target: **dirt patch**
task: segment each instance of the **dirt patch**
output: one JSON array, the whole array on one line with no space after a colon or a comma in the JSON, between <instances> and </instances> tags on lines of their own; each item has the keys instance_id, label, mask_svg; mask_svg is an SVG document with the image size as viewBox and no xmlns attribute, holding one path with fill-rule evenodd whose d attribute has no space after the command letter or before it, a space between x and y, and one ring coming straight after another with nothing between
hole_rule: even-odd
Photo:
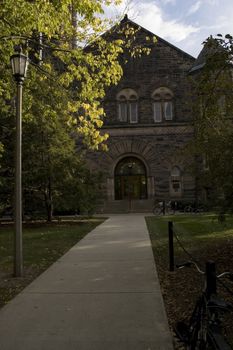
<instances>
[{"instance_id":1,"label":"dirt patch","mask_svg":"<svg viewBox=\"0 0 233 350\"><path fill-rule=\"evenodd\" d=\"M20 292L29 284L41 273L42 273L44 269L40 269L37 267L32 267L28 268L24 268L24 276L19 278L13 277L13 276L12 272L8 271L4 271L6 272L0 274L0 308L4 306L8 302L15 296Z\"/></svg>"}]
</instances>

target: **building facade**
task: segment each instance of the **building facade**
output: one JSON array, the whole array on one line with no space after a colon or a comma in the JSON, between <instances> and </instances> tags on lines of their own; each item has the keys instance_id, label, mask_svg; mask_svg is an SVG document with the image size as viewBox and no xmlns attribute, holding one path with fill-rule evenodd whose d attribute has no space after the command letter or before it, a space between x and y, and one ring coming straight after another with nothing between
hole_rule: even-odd
<instances>
[{"instance_id":1,"label":"building facade","mask_svg":"<svg viewBox=\"0 0 233 350\"><path fill-rule=\"evenodd\" d=\"M194 201L196 193L195 177L193 173L193 160L186 149L193 136L192 115L191 111L192 99L191 82L188 74L195 61L193 57L160 38L156 36L157 42L150 45L150 53L137 58L129 57L122 67L124 73L118 85L110 88L107 92L104 104L106 115L105 123L103 128L109 135L107 152L89 152L87 156L89 166L94 171L102 171L103 181L100 189L97 212L140 212L152 210L154 199L169 201ZM142 46L148 44L148 37L152 38L155 35L125 17L121 24L132 26L136 29L136 41Z\"/></svg>"}]
</instances>

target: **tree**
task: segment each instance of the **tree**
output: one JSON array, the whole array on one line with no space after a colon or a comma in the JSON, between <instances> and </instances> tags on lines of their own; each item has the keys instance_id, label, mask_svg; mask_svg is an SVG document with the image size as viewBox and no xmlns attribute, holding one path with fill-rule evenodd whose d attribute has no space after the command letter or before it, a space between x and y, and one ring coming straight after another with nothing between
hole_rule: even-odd
<instances>
[{"instance_id":1,"label":"tree","mask_svg":"<svg viewBox=\"0 0 233 350\"><path fill-rule=\"evenodd\" d=\"M100 34L104 31L109 23L103 17L103 6L112 4L118 1L93 0L87 1L82 0L56 1L43 0L35 1L20 0L16 2L12 0L6 0L1 6L0 29L1 29L0 56L2 64L2 71L4 77L0 85L0 93L2 97L2 110L5 101L12 99L12 81L9 70L9 58L13 51L14 44L24 41L28 55L32 58L31 63L35 68L30 69L26 84L25 104L27 108L25 115L29 114L32 107L33 99L32 92L39 78L44 79L46 83L51 78L57 83L57 87L53 86L57 92L63 89L63 97L67 103L63 102L63 107L66 111L67 117L82 135L89 147L97 148L100 143L106 139L106 135L102 135L96 130L102 125L103 111L100 105L100 99L104 97L105 88L111 84L117 83L121 75L121 68L118 62L118 56L122 49L122 41L107 42ZM94 53L83 49L87 46L91 45L94 41L97 48ZM73 118L73 112L82 111L76 119ZM78 83L74 89L74 82Z\"/></svg>"},{"instance_id":2,"label":"tree","mask_svg":"<svg viewBox=\"0 0 233 350\"><path fill-rule=\"evenodd\" d=\"M26 210L28 202L38 207L43 201L47 212L47 216L50 221L54 205L69 208L67 196L69 188L83 196L79 201L75 195L76 206L85 208L84 197L85 188L95 188L88 172L81 163L83 150L77 150L79 140L88 148L95 150L101 148L106 149L105 142L108 136L100 131L105 115L102 104L106 89L113 84L117 84L123 72L118 59L124 49L130 50L133 56L149 52L149 48L143 48L138 44L133 48L135 29L128 26L126 20L124 25L119 27L119 34L111 36L109 28L113 23L104 17L104 8L121 2L117 0L21 0L17 1L7 0L1 4L0 27L0 57L1 61L0 72L2 78L0 82L0 128L1 140L0 149L1 155L0 182L1 202L11 203L14 174L13 160L14 120L14 86L9 61L15 44L23 44L24 52L28 54L30 61L28 75L24 82L23 125L23 181Z\"/></svg>"},{"instance_id":3,"label":"tree","mask_svg":"<svg viewBox=\"0 0 233 350\"><path fill-rule=\"evenodd\" d=\"M80 168L80 158L76 152L76 144L74 140L79 135L87 147L97 149L107 139L107 135L101 134L99 130L103 122L104 112L101 106L101 101L108 86L117 83L121 76L122 71L118 61L118 56L122 51L122 40L106 41L101 34L110 24L104 16L104 7L120 1L114 0L67 0L38 0L34 1L20 0L16 2L12 0L6 0L1 4L0 27L1 36L0 41L0 57L1 61L0 70L1 77L0 86L0 121L1 141L0 145L1 157L0 180L1 192L1 200L5 203L11 202L13 183L13 172L14 109L14 85L9 65L10 57L14 50L14 45L21 43L30 58L30 63L24 91L23 132L23 155L24 193L33 193L34 200L42 191L47 209L48 218L51 218L52 208L52 199L60 176L60 185L71 178L71 174L69 165L73 161L73 168L78 162ZM95 42L95 51L87 50Z\"/></svg>"},{"instance_id":4,"label":"tree","mask_svg":"<svg viewBox=\"0 0 233 350\"><path fill-rule=\"evenodd\" d=\"M105 148L104 142L109 135L99 132L105 115L101 104L107 87L118 82L122 73L122 69L118 59L124 48L132 47L134 30L126 25L121 34L124 30L125 41L119 35L109 40L109 36L102 33L113 24L104 17L104 7L121 2L117 0L22 0L17 1L7 0L1 4L0 27L0 57L1 61L0 72L2 78L0 82L0 118L1 144L0 149L2 153L0 173L1 180L0 184L1 200L5 203L11 203L14 174L13 160L14 120L14 86L11 71L9 65L10 56L13 52L15 44L23 44L24 51L30 58L29 72L24 84L23 139L23 162L25 202L40 203L42 196L46 207L48 219L51 219L55 198L61 198L57 202L62 206L61 199L65 197L61 187L66 188L68 183L71 189L74 183L79 186L74 175L80 174L80 188L79 193L85 193L80 189L91 183L87 170L77 172L77 167L82 168L76 141L78 137L89 148L96 149L100 147ZM144 51L138 45L131 54L140 54Z\"/></svg>"},{"instance_id":5,"label":"tree","mask_svg":"<svg viewBox=\"0 0 233 350\"><path fill-rule=\"evenodd\" d=\"M233 209L233 156L233 119L233 65L233 43L232 36L227 35L223 38L221 34L215 38L211 37L207 39L202 55L202 67L198 74L194 79L196 98L195 102L196 106L195 111L195 129L196 133L195 144L195 150L197 155L201 155L204 160L204 170L199 177L202 187L206 189L211 203L219 207L221 212L225 212L229 209Z\"/></svg>"}]
</instances>

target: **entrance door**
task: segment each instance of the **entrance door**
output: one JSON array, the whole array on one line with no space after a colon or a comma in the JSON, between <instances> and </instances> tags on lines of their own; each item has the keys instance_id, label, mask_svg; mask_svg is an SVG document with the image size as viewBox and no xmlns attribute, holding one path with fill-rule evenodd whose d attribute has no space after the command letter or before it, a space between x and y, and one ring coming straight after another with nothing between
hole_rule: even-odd
<instances>
[{"instance_id":1,"label":"entrance door","mask_svg":"<svg viewBox=\"0 0 233 350\"><path fill-rule=\"evenodd\" d=\"M146 174L146 170L144 164L138 159L134 157L126 157L117 164L115 171L115 199L117 200L128 199L130 202L131 200L146 199L147 197L147 189Z\"/></svg>"}]
</instances>

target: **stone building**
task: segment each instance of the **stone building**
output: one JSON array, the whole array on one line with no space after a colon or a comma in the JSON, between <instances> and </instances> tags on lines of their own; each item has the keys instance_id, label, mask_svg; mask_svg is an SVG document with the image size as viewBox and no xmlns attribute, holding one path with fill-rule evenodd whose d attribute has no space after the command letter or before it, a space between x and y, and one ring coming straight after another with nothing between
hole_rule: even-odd
<instances>
[{"instance_id":1,"label":"stone building","mask_svg":"<svg viewBox=\"0 0 233 350\"><path fill-rule=\"evenodd\" d=\"M195 61L193 57L156 35L157 42L150 45L150 54L135 58L128 58L127 63L123 64L123 76L119 83L108 90L104 103L106 115L104 129L109 135L108 152L89 152L87 157L90 168L94 170L100 170L103 174L103 182L100 189L98 208L99 212L110 212L151 211L154 199L169 201L183 201L190 202L195 200L195 179L192 168L193 159L189 156L185 148L193 136L191 108L192 99L190 78L188 74ZM120 25L126 23L136 29L136 41L142 45L148 45L148 38L155 37L152 33L125 17Z\"/></svg>"}]
</instances>

